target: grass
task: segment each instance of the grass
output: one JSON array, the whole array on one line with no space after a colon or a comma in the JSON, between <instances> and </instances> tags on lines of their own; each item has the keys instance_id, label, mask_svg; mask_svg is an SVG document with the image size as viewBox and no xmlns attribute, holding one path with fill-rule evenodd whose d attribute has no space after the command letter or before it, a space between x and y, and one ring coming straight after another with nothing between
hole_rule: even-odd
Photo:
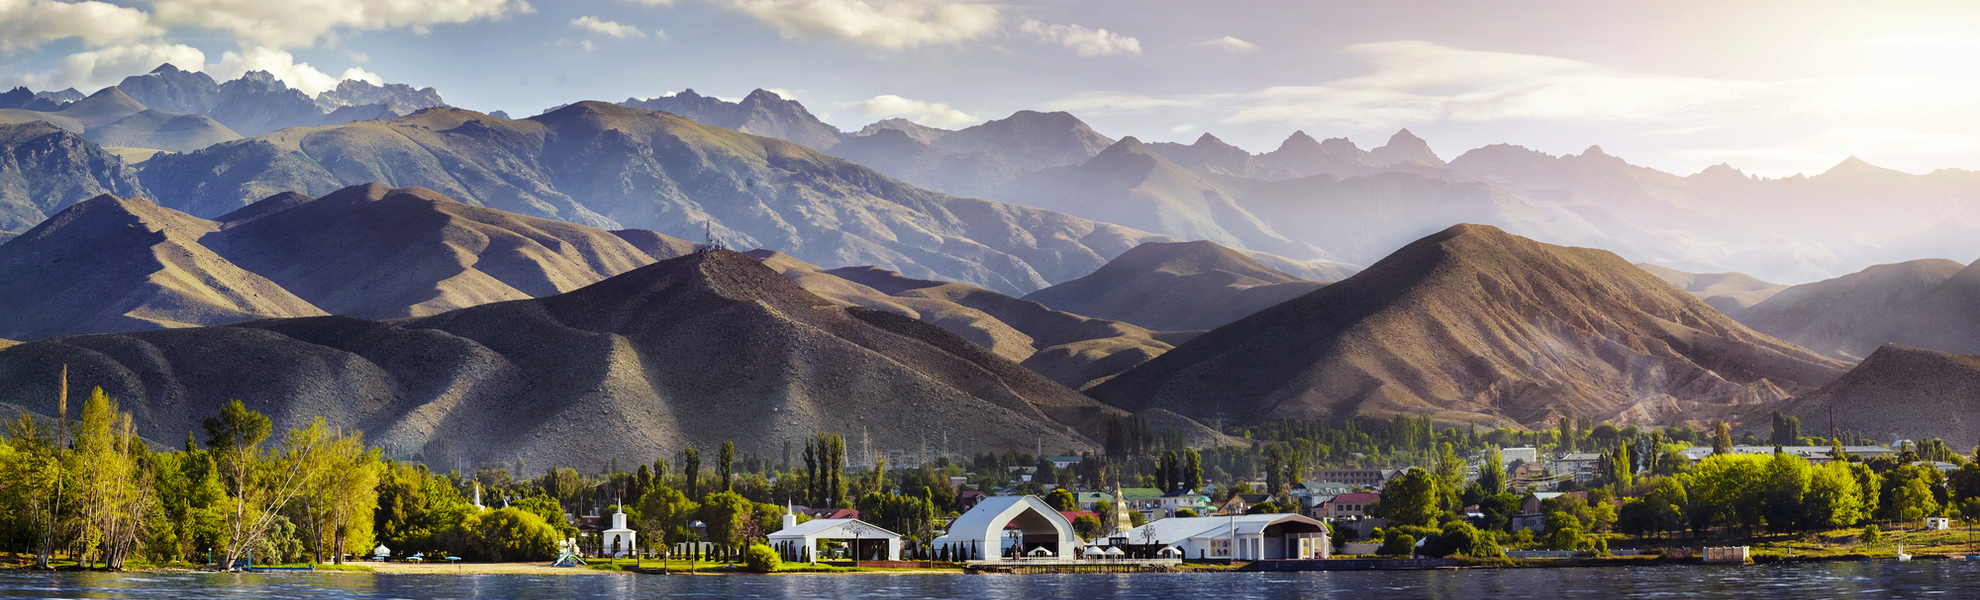
<instances>
[{"instance_id":1,"label":"grass","mask_svg":"<svg viewBox=\"0 0 1980 600\"><path fill-rule=\"evenodd\" d=\"M1634 547L1641 550L1714 546L1750 546L1755 560L1874 558L1894 558L1898 544L1904 544L1906 553L1921 557L1980 553L1980 529L1969 526L1943 530L1926 530L1916 524L1906 528L1899 526L1882 526L1882 538L1875 543L1861 543L1862 527L1854 527L1816 532L1742 535L1737 533L1698 538L1633 538L1610 536L1609 546L1613 549Z\"/></svg>"}]
</instances>

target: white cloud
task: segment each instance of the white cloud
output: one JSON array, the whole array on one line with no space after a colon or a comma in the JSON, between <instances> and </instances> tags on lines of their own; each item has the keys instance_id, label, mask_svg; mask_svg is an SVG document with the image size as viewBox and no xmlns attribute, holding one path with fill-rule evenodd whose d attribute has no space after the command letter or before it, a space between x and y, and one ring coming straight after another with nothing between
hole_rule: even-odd
<instances>
[{"instance_id":1,"label":"white cloud","mask_svg":"<svg viewBox=\"0 0 1980 600\"><path fill-rule=\"evenodd\" d=\"M35 49L46 43L71 37L80 38L87 46L96 47L134 42L162 34L163 30L151 23L150 15L140 10L97 1L75 2L62 2L46 0L0 0L0 56L11 55L19 51Z\"/></svg>"},{"instance_id":2,"label":"white cloud","mask_svg":"<svg viewBox=\"0 0 1980 600\"><path fill-rule=\"evenodd\" d=\"M422 2L402 0L288 0L277 2L254 0L154 0L153 17L159 23L207 28L229 32L245 45L273 48L308 47L341 28L364 30L404 28L424 34L432 25L462 23L534 11L525 0L453 0Z\"/></svg>"},{"instance_id":3,"label":"white cloud","mask_svg":"<svg viewBox=\"0 0 1980 600\"><path fill-rule=\"evenodd\" d=\"M135 44L126 46L115 46L77 53L55 60L50 70L18 76L10 85L26 85L32 89L57 90L72 87L88 92L119 83L124 77L145 73L163 63L170 63L187 70L202 70L205 64L205 55L199 49L177 44Z\"/></svg>"},{"instance_id":4,"label":"white cloud","mask_svg":"<svg viewBox=\"0 0 1980 600\"><path fill-rule=\"evenodd\" d=\"M1183 124L1175 126L1170 129L1170 133L1182 133L1196 129L1196 125L1190 124Z\"/></svg>"},{"instance_id":5,"label":"white cloud","mask_svg":"<svg viewBox=\"0 0 1980 600\"><path fill-rule=\"evenodd\" d=\"M797 92L780 88L763 88L764 90L772 93L785 100L798 100Z\"/></svg>"},{"instance_id":6,"label":"white cloud","mask_svg":"<svg viewBox=\"0 0 1980 600\"><path fill-rule=\"evenodd\" d=\"M1252 53L1262 50L1258 45L1230 36L1225 36L1220 38L1190 44L1191 47L1203 47L1219 49L1232 54L1245 54Z\"/></svg>"},{"instance_id":7,"label":"white cloud","mask_svg":"<svg viewBox=\"0 0 1980 600\"><path fill-rule=\"evenodd\" d=\"M1929 133L1894 127L1846 127L1829 129L1814 135L1771 146L1752 148L1690 149L1673 153L1674 157L1703 164L1733 162L1749 172L1775 176L1801 172L1812 175L1851 156L1857 156L1873 164L1886 164L1900 162L1929 162L1951 154L1980 150L1980 136L1947 133Z\"/></svg>"},{"instance_id":8,"label":"white cloud","mask_svg":"<svg viewBox=\"0 0 1980 600\"><path fill-rule=\"evenodd\" d=\"M204 72L220 80L234 80L249 71L267 71L290 87L312 96L334 88L344 79L356 79L378 84L384 82L380 76L356 67L349 68L340 76L332 76L306 63L297 63L291 53L270 47L242 47L239 52L231 51L224 53L220 60Z\"/></svg>"},{"instance_id":9,"label":"white cloud","mask_svg":"<svg viewBox=\"0 0 1980 600\"><path fill-rule=\"evenodd\" d=\"M1114 114L1144 112L1157 109L1200 106L1216 96L1189 96L1161 97L1109 91L1090 91L1077 94L1045 103L1044 107L1049 110L1091 114Z\"/></svg>"},{"instance_id":10,"label":"white cloud","mask_svg":"<svg viewBox=\"0 0 1980 600\"><path fill-rule=\"evenodd\" d=\"M980 122L981 119L955 109L944 103L934 103L918 100L914 100L895 95L880 95L853 105L865 115L871 117L881 117L904 116L917 123L935 127L945 127Z\"/></svg>"},{"instance_id":11,"label":"white cloud","mask_svg":"<svg viewBox=\"0 0 1980 600\"><path fill-rule=\"evenodd\" d=\"M582 16L569 21L569 25L576 28L583 29L618 39L637 39L646 37L646 34L634 26L619 23L590 16Z\"/></svg>"},{"instance_id":12,"label":"white cloud","mask_svg":"<svg viewBox=\"0 0 1980 600\"><path fill-rule=\"evenodd\" d=\"M1056 43L1072 49L1081 56L1093 56L1117 54L1141 54L1140 42L1136 39L1110 32L1105 29L1090 29L1074 24L1048 24L1030 18L1020 25L1020 31L1037 37L1047 42Z\"/></svg>"},{"instance_id":13,"label":"white cloud","mask_svg":"<svg viewBox=\"0 0 1980 600\"><path fill-rule=\"evenodd\" d=\"M1980 100L1980 82L1911 75L1852 76L1776 81L1733 80L1636 73L1558 57L1455 49L1430 42L1402 41L1352 45L1346 51L1369 62L1369 74L1312 86L1281 86L1241 95L1230 101L1232 111L1226 122L1279 122L1302 125L1335 124L1363 128L1383 128L1440 121L1533 121L1585 125L1656 123L1672 129L1734 120L1783 116L1854 118L1869 115L1940 115L1953 118Z\"/></svg>"},{"instance_id":14,"label":"white cloud","mask_svg":"<svg viewBox=\"0 0 1980 600\"><path fill-rule=\"evenodd\" d=\"M977 39L994 32L1001 22L1001 9L997 5L962 2L930 2L869 0L725 0L728 6L774 29L785 39L836 39L879 48L898 49L941 43L956 43Z\"/></svg>"}]
</instances>

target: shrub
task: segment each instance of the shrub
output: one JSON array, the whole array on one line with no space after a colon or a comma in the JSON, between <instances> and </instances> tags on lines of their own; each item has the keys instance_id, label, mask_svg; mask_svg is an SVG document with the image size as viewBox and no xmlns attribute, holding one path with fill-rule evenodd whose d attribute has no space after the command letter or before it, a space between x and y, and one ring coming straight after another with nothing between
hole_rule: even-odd
<instances>
[{"instance_id":1,"label":"shrub","mask_svg":"<svg viewBox=\"0 0 1980 600\"><path fill-rule=\"evenodd\" d=\"M743 561L745 568L750 571L760 573L770 573L779 570L782 566L782 559L775 550L764 544L751 544L744 553Z\"/></svg>"},{"instance_id":2,"label":"shrub","mask_svg":"<svg viewBox=\"0 0 1980 600\"><path fill-rule=\"evenodd\" d=\"M1881 532L1879 527L1875 524L1870 524L1865 526L1860 539L1861 543L1874 544L1880 541L1881 537Z\"/></svg>"},{"instance_id":3,"label":"shrub","mask_svg":"<svg viewBox=\"0 0 1980 600\"><path fill-rule=\"evenodd\" d=\"M1201 516L1191 509L1178 509L1174 516L1179 517L1196 517Z\"/></svg>"},{"instance_id":4,"label":"shrub","mask_svg":"<svg viewBox=\"0 0 1980 600\"><path fill-rule=\"evenodd\" d=\"M1408 534L1399 532L1389 532L1377 554L1388 556L1407 556L1413 554L1416 540Z\"/></svg>"}]
</instances>

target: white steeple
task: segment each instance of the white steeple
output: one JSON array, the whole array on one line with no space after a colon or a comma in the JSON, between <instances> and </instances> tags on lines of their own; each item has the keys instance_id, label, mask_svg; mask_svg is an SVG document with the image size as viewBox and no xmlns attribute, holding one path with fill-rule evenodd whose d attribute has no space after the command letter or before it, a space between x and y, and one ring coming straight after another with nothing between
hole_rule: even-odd
<instances>
[{"instance_id":1,"label":"white steeple","mask_svg":"<svg viewBox=\"0 0 1980 600\"><path fill-rule=\"evenodd\" d=\"M793 528L797 525L797 519L790 503L787 499L787 513L782 516L782 525L781 530L789 530Z\"/></svg>"}]
</instances>

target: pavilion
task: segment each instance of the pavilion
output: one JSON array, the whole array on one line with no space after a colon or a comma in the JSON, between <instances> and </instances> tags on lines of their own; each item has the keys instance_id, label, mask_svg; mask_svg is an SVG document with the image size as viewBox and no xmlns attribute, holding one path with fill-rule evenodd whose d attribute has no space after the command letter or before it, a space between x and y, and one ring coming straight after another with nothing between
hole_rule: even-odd
<instances>
[{"instance_id":1,"label":"pavilion","mask_svg":"<svg viewBox=\"0 0 1980 600\"><path fill-rule=\"evenodd\" d=\"M1055 557L1078 558L1078 540L1069 521L1051 506L1035 496L1001 496L987 498L950 523L946 534L935 541L935 546L965 560L986 560L1008 555L1011 547L1028 556L1041 549Z\"/></svg>"},{"instance_id":2,"label":"pavilion","mask_svg":"<svg viewBox=\"0 0 1980 600\"><path fill-rule=\"evenodd\" d=\"M783 521L783 528L768 535L769 545L780 553L784 560L798 562L817 562L819 558L819 540L838 540L847 543L849 556L858 561L899 561L901 535L853 518L815 519L800 524L796 522L796 516L787 512Z\"/></svg>"}]
</instances>

